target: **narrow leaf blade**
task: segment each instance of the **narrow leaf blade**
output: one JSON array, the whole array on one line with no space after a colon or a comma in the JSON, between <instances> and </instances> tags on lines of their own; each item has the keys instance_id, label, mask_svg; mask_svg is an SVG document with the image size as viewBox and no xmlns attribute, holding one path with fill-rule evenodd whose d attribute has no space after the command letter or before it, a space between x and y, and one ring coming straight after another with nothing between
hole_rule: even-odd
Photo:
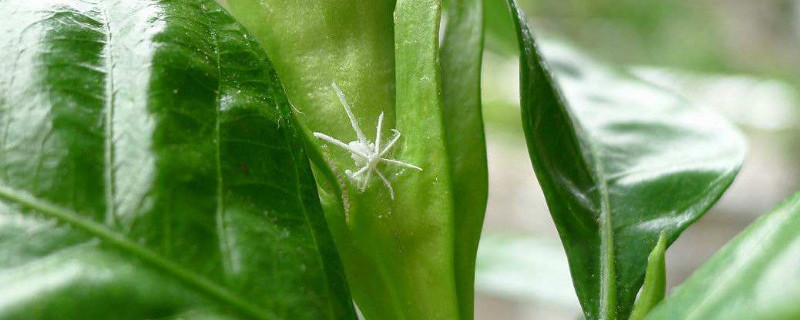
<instances>
[{"instance_id":1,"label":"narrow leaf blade","mask_svg":"<svg viewBox=\"0 0 800 320\"><path fill-rule=\"evenodd\" d=\"M455 221L455 269L461 319L467 320L473 318L475 267L477 251L487 204L488 184L487 154L485 141L480 92L481 65L483 50L483 13L481 0L455 0L449 2L445 9L447 16L444 36L440 53L441 58L442 90L444 105L444 116L448 156L452 173Z\"/></svg>"}]
</instances>

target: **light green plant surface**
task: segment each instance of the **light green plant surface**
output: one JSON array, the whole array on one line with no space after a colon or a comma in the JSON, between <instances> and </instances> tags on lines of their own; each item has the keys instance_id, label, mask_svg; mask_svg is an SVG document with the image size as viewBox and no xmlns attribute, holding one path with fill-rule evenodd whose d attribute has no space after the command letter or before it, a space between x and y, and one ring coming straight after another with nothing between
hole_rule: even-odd
<instances>
[{"instance_id":1,"label":"light green plant surface","mask_svg":"<svg viewBox=\"0 0 800 320\"><path fill-rule=\"evenodd\" d=\"M308 161L302 147L300 131L290 117L290 106L271 66L258 44L216 3L206 0L128 0L124 1L10 0L0 2L0 124L0 273L0 319L351 319L355 317L339 257L326 225Z\"/></svg>"},{"instance_id":2,"label":"light green plant surface","mask_svg":"<svg viewBox=\"0 0 800 320\"><path fill-rule=\"evenodd\" d=\"M310 1L301 6L291 1L229 1L232 12L256 34L273 61L308 136L315 132L327 134L346 143L355 139L355 134L331 85L335 81L349 101L356 119L368 138L374 138L378 115L384 113L384 138L391 127L403 135L388 157L421 167L422 171L380 165L378 169L387 176L395 191L393 200L387 187L376 178L362 192L344 172L358 169L349 153L321 140L309 138L326 215L344 261L356 303L369 319L447 319L471 317L474 258L486 199L485 145L483 140L478 90L481 46L479 1L452 2L442 53L439 49L441 6L440 1L372 1L367 4L357 1ZM453 131L445 132L445 123L454 125Z\"/></svg>"},{"instance_id":3,"label":"light green plant surface","mask_svg":"<svg viewBox=\"0 0 800 320\"><path fill-rule=\"evenodd\" d=\"M629 320L641 320L664 298L666 289L666 267L665 263L666 243L666 235L662 232L656 245L653 249L648 258L647 266L644 283L632 310Z\"/></svg>"},{"instance_id":4,"label":"light green plant surface","mask_svg":"<svg viewBox=\"0 0 800 320\"><path fill-rule=\"evenodd\" d=\"M668 243L674 241L683 230L705 213L731 183L743 160L744 144L740 134L720 118L689 103L675 94L617 70L588 61L580 67L556 60L543 61L521 12L510 2L520 42L521 102L523 123L533 164L569 259L574 283L587 319L627 319L644 277L648 254L655 245L661 231L666 234Z\"/></svg>"},{"instance_id":5,"label":"light green plant surface","mask_svg":"<svg viewBox=\"0 0 800 320\"><path fill-rule=\"evenodd\" d=\"M378 254L391 253L387 262L397 269L398 291L404 312L403 319L459 319L458 299L455 282L455 221L454 202L450 167L445 138L438 51L439 22L441 11L439 0L398 0L394 15L395 36L397 129L404 133L402 157L420 166L426 171L410 173L397 178L397 196L389 207L393 216L386 228L376 233L376 237L389 237L393 239L386 247L377 249ZM375 214L387 209L372 206L363 211L369 214ZM406 237L396 238L398 227ZM429 291L419 289L436 287Z\"/></svg>"},{"instance_id":6,"label":"light green plant surface","mask_svg":"<svg viewBox=\"0 0 800 320\"><path fill-rule=\"evenodd\" d=\"M646 317L647 320L683 319L688 320L788 320L800 318L800 306L797 302L800 297L800 219L800 192L755 222L723 248L673 292Z\"/></svg>"}]
</instances>

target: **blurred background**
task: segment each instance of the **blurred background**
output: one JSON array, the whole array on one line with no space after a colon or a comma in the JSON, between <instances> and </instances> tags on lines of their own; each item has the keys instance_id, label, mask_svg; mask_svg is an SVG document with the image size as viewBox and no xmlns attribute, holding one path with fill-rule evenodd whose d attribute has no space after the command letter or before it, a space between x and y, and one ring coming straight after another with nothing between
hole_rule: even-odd
<instances>
[{"instance_id":1,"label":"blurred background","mask_svg":"<svg viewBox=\"0 0 800 320\"><path fill-rule=\"evenodd\" d=\"M697 104L714 110L738 126L747 136L749 147L746 163L731 188L708 214L688 230L667 252L668 288L674 288L728 241L754 220L800 188L800 17L800 0L648 0L595 1L591 0L517 0L528 16L528 21L547 53L547 46L567 47L554 53L573 51L625 69L647 80L672 89ZM489 206L478 259L476 320L515 319L571 320L581 318L581 312L570 279L566 258L529 161L519 118L518 91L517 45L504 0L485 0L487 47L484 61L483 87L489 158L490 184Z\"/></svg>"}]
</instances>

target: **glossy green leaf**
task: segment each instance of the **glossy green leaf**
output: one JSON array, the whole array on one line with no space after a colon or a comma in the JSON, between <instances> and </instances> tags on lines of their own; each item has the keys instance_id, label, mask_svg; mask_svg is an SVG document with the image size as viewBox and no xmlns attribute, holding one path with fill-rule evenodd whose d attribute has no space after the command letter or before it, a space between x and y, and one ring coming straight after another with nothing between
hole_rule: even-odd
<instances>
[{"instance_id":1,"label":"glossy green leaf","mask_svg":"<svg viewBox=\"0 0 800 320\"><path fill-rule=\"evenodd\" d=\"M342 256L355 301L367 319L452 319L458 317L458 298L456 292L454 263L455 239L451 173L445 139L438 43L441 6L440 0L408 1L375 0L369 1L342 0L306 1L301 7L294 1L230 0L229 4L234 14L255 33L274 62L296 111L296 116L306 127L326 216ZM349 176L362 168L346 148L317 138L322 134L345 143L361 143L340 99L349 105L355 122L372 145L376 142L379 114L383 113L381 146L386 146L392 137L391 128L403 134L387 155L389 159L401 161L421 167L422 171L380 162L376 170L386 177L385 183L373 172L368 184L362 186ZM333 85L342 89L340 98Z\"/></svg>"},{"instance_id":2,"label":"glossy green leaf","mask_svg":"<svg viewBox=\"0 0 800 320\"><path fill-rule=\"evenodd\" d=\"M483 45L482 0L450 0L445 11L447 16L441 51L442 87L444 104L446 137L453 183L453 193L455 213L455 263L456 281L461 319L466 320L473 318L475 266L477 251L487 204L488 185L487 155L481 108L480 85Z\"/></svg>"},{"instance_id":3,"label":"glossy green leaf","mask_svg":"<svg viewBox=\"0 0 800 320\"><path fill-rule=\"evenodd\" d=\"M760 218L724 247L671 294L648 315L647 320L670 320L674 319L695 320L791 320L800 318L800 306L797 302L800 298L800 192L780 205L770 213Z\"/></svg>"},{"instance_id":4,"label":"glossy green leaf","mask_svg":"<svg viewBox=\"0 0 800 320\"><path fill-rule=\"evenodd\" d=\"M0 2L0 124L0 319L355 319L338 256L324 220L312 174L281 85L262 50L224 10L210 0L128 0L124 1L8 0Z\"/></svg>"},{"instance_id":5,"label":"glossy green leaf","mask_svg":"<svg viewBox=\"0 0 800 320\"><path fill-rule=\"evenodd\" d=\"M641 320L664 298L666 289L666 269L665 262L666 240L666 235L662 232L656 245L650 254L648 260L644 283L638 298L635 303L629 320Z\"/></svg>"},{"instance_id":6,"label":"glossy green leaf","mask_svg":"<svg viewBox=\"0 0 800 320\"><path fill-rule=\"evenodd\" d=\"M745 148L740 134L720 118L657 86L644 82L625 72L600 65L588 58L576 56L565 60L555 59L544 61L520 11L510 1L520 43L522 119L532 162L567 254L577 293L587 319L626 319L643 280L648 254L655 245L661 232L665 232L669 243L675 240L684 229L703 215L731 183L742 162Z\"/></svg>"}]
</instances>

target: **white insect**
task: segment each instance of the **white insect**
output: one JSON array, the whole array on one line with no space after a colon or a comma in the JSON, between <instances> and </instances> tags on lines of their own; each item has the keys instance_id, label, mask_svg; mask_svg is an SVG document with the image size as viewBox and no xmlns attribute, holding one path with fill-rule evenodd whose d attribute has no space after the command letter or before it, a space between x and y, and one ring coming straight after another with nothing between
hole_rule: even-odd
<instances>
[{"instance_id":1,"label":"white insect","mask_svg":"<svg viewBox=\"0 0 800 320\"><path fill-rule=\"evenodd\" d=\"M422 171L420 167L397 160L391 159L384 157L391 149L399 139L401 135L399 131L395 129L391 129L393 136L385 146L381 149L381 138L382 124L384 115L382 112L378 118L375 142L374 144L368 140L360 128L341 89L334 82L332 86L336 93L350 121L351 125L357 136L357 140L346 143L325 134L318 132L312 133L315 137L339 147L351 153L351 156L360 169L354 172L350 170L345 171L346 175L355 182L363 193L370 181L373 172L380 178L389 190L391 198L394 199L394 191L390 182L377 167L379 163L383 163L403 167L410 168Z\"/></svg>"}]
</instances>

